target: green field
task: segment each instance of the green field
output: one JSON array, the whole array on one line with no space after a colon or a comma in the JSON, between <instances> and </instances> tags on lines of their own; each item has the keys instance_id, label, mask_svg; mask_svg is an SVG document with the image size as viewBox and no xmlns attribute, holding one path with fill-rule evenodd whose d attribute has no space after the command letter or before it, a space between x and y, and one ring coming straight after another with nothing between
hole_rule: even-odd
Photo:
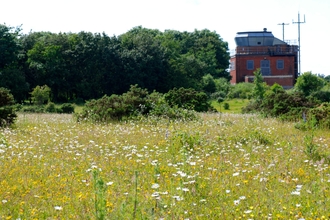
<instances>
[{"instance_id":1,"label":"green field","mask_svg":"<svg viewBox=\"0 0 330 220\"><path fill-rule=\"evenodd\" d=\"M171 121L154 118L108 124L96 124L76 123L70 114L20 114L14 128L0 129L0 163L1 167L0 186L0 219L330 219L330 213L330 173L328 162L330 137L329 131L316 130L316 132L295 130L293 123L285 123L272 119L262 119L256 115L217 114L200 114L201 119L196 121ZM311 149L322 157L318 160L313 160L307 151Z\"/></svg>"},{"instance_id":2,"label":"green field","mask_svg":"<svg viewBox=\"0 0 330 220\"><path fill-rule=\"evenodd\" d=\"M227 113L241 113L242 108L246 106L248 104L249 100L247 99L232 99L230 100L226 100L221 103L215 102L217 101L212 101L212 105L218 112ZM229 109L225 109L223 105L225 104L223 103L228 103L229 105Z\"/></svg>"}]
</instances>

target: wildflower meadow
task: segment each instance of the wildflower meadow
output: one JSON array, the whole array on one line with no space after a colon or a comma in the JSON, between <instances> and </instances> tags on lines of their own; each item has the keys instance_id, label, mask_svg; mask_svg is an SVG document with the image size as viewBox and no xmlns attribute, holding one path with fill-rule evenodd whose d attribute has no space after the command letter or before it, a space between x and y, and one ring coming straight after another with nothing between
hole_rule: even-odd
<instances>
[{"instance_id":1,"label":"wildflower meadow","mask_svg":"<svg viewBox=\"0 0 330 220\"><path fill-rule=\"evenodd\" d=\"M330 219L330 171L328 162L330 161L330 131L320 129L306 130L297 130L293 123L261 118L255 115L208 113L201 114L199 119L192 121L175 121L150 117L138 120L103 124L76 122L71 114L24 114L20 113L14 127L0 129L0 219L240 219Z\"/></svg>"}]
</instances>

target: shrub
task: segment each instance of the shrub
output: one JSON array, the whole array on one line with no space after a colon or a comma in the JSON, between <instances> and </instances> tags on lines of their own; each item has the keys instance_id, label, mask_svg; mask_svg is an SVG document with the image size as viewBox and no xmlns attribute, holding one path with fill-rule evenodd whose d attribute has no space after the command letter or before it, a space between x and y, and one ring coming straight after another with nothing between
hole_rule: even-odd
<instances>
[{"instance_id":1,"label":"shrub","mask_svg":"<svg viewBox=\"0 0 330 220\"><path fill-rule=\"evenodd\" d=\"M65 113L70 114L74 112L74 106L70 103L65 103L60 106L61 113Z\"/></svg>"},{"instance_id":2,"label":"shrub","mask_svg":"<svg viewBox=\"0 0 330 220\"><path fill-rule=\"evenodd\" d=\"M226 94L222 91L218 91L220 92L216 92L212 94L211 95L211 99L215 100L219 103L220 103L224 101L226 97Z\"/></svg>"},{"instance_id":3,"label":"shrub","mask_svg":"<svg viewBox=\"0 0 330 220\"><path fill-rule=\"evenodd\" d=\"M171 107L166 101L163 102L161 101L154 105L152 109L150 110L149 115L166 118L171 119L178 119L189 120L193 120L197 118L197 116L193 110L191 110L180 108L176 106Z\"/></svg>"},{"instance_id":4,"label":"shrub","mask_svg":"<svg viewBox=\"0 0 330 220\"><path fill-rule=\"evenodd\" d=\"M310 110L308 113L308 118L311 119L311 118L315 120L317 125L326 128L330 129L330 104L328 103L324 103L319 106Z\"/></svg>"},{"instance_id":5,"label":"shrub","mask_svg":"<svg viewBox=\"0 0 330 220\"><path fill-rule=\"evenodd\" d=\"M229 103L225 102L224 105L223 105L225 110L229 110L230 106Z\"/></svg>"},{"instance_id":6,"label":"shrub","mask_svg":"<svg viewBox=\"0 0 330 220\"><path fill-rule=\"evenodd\" d=\"M128 92L121 95L112 94L110 97L106 95L100 99L96 100L92 100L86 103L85 107L83 108L83 112L77 115L79 120L86 119L96 122L105 122L113 120L123 120L121 119L132 117L142 113L145 114L148 112L140 112L145 110L144 107L146 106L148 93L146 89L142 89L135 85L130 88Z\"/></svg>"},{"instance_id":7,"label":"shrub","mask_svg":"<svg viewBox=\"0 0 330 220\"><path fill-rule=\"evenodd\" d=\"M321 102L330 102L330 91L325 91L319 90L315 92L314 92L310 95L311 97L320 101Z\"/></svg>"},{"instance_id":8,"label":"shrub","mask_svg":"<svg viewBox=\"0 0 330 220\"><path fill-rule=\"evenodd\" d=\"M46 106L45 107L45 111L50 113L54 113L57 112L55 104L52 102L48 102Z\"/></svg>"},{"instance_id":9,"label":"shrub","mask_svg":"<svg viewBox=\"0 0 330 220\"><path fill-rule=\"evenodd\" d=\"M247 99L251 98L254 85L253 83L249 83L243 82L244 83L239 83L235 85L231 86L230 90L228 94L228 98L232 99L234 98L238 98Z\"/></svg>"},{"instance_id":10,"label":"shrub","mask_svg":"<svg viewBox=\"0 0 330 220\"><path fill-rule=\"evenodd\" d=\"M42 86L36 86L31 93L32 99L33 102L38 105L41 105L45 103L50 100L51 89L46 85Z\"/></svg>"},{"instance_id":11,"label":"shrub","mask_svg":"<svg viewBox=\"0 0 330 220\"><path fill-rule=\"evenodd\" d=\"M279 90L276 92L266 92L265 96L261 102L252 101L243 109L243 113L254 112L261 112L264 116L279 117L284 120L297 120L301 119L303 111L314 107L317 103L316 101L309 98L305 97L303 93L297 92L289 93L283 90Z\"/></svg>"},{"instance_id":12,"label":"shrub","mask_svg":"<svg viewBox=\"0 0 330 220\"><path fill-rule=\"evenodd\" d=\"M223 92L226 97L230 89L231 85L229 81L225 78L217 78L219 79L215 79L216 89L217 92Z\"/></svg>"},{"instance_id":13,"label":"shrub","mask_svg":"<svg viewBox=\"0 0 330 220\"><path fill-rule=\"evenodd\" d=\"M4 88L0 88L0 127L8 126L9 125L13 124L17 116L15 112L15 108L14 104L15 104L13 95L11 94L9 90Z\"/></svg>"},{"instance_id":14,"label":"shrub","mask_svg":"<svg viewBox=\"0 0 330 220\"><path fill-rule=\"evenodd\" d=\"M263 79L260 68L259 68L255 71L254 72L254 86L252 92L253 97L258 101L262 101L263 98L267 89L267 86Z\"/></svg>"},{"instance_id":15,"label":"shrub","mask_svg":"<svg viewBox=\"0 0 330 220\"><path fill-rule=\"evenodd\" d=\"M147 90L148 89L143 89L138 87L138 85L131 85L131 86L128 92L125 93L121 96L123 100L121 101L124 103L127 113L127 115L135 115L141 113L141 111L148 111L148 109L145 109L147 98L149 94Z\"/></svg>"},{"instance_id":16,"label":"shrub","mask_svg":"<svg viewBox=\"0 0 330 220\"><path fill-rule=\"evenodd\" d=\"M176 107L192 110L194 110L198 112L204 112L212 110L214 110L208 100L207 94L203 92L199 92L193 89L189 88L175 88L166 93L165 95L165 99L171 107L178 106Z\"/></svg>"},{"instance_id":17,"label":"shrub","mask_svg":"<svg viewBox=\"0 0 330 220\"><path fill-rule=\"evenodd\" d=\"M294 87L295 87L295 89L303 93L304 93L305 96L308 96L312 93L321 90L321 89L325 84L325 80L319 77L311 72L305 72L297 78L297 81Z\"/></svg>"},{"instance_id":18,"label":"shrub","mask_svg":"<svg viewBox=\"0 0 330 220\"><path fill-rule=\"evenodd\" d=\"M179 119L177 118L188 120L196 118L195 112L190 110L184 109L177 106L170 106L168 102L165 99L164 95L156 92L154 92L149 95L147 91L136 86L131 86L131 89L126 93L119 95L104 96L100 99L96 100L92 100L86 103L84 107L82 112L76 115L78 121L85 120L95 122L106 122L116 120L121 120L138 116L143 115L148 115L160 117L165 117L171 119Z\"/></svg>"},{"instance_id":19,"label":"shrub","mask_svg":"<svg viewBox=\"0 0 330 220\"><path fill-rule=\"evenodd\" d=\"M212 93L214 93L216 90L216 84L214 79L212 75L210 74L206 74L208 75L203 76L202 81L202 87L205 92L209 94Z\"/></svg>"},{"instance_id":20,"label":"shrub","mask_svg":"<svg viewBox=\"0 0 330 220\"><path fill-rule=\"evenodd\" d=\"M24 112L37 113L41 113L45 112L45 110L44 106L40 105L34 105L32 106L26 106L22 107L20 111Z\"/></svg>"}]
</instances>

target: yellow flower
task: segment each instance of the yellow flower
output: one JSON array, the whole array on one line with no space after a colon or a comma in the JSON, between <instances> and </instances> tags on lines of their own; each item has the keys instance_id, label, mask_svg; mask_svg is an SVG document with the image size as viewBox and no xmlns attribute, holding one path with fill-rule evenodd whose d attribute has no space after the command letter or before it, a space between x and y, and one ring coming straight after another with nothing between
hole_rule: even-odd
<instances>
[{"instance_id":1,"label":"yellow flower","mask_svg":"<svg viewBox=\"0 0 330 220\"><path fill-rule=\"evenodd\" d=\"M297 173L299 176L304 176L305 175L305 171L301 168L299 168L299 171L298 169Z\"/></svg>"}]
</instances>

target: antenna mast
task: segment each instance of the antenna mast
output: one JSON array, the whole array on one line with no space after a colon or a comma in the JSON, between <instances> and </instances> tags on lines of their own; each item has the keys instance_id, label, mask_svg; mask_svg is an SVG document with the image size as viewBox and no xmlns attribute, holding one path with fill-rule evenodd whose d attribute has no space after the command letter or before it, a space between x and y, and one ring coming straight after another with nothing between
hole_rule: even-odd
<instances>
[{"instance_id":1,"label":"antenna mast","mask_svg":"<svg viewBox=\"0 0 330 220\"><path fill-rule=\"evenodd\" d=\"M282 25L283 41L284 41L284 25L290 25L287 23L280 23L277 25Z\"/></svg>"},{"instance_id":2,"label":"antenna mast","mask_svg":"<svg viewBox=\"0 0 330 220\"><path fill-rule=\"evenodd\" d=\"M305 18L305 14L304 17L304 21L302 22L300 20L300 14L298 11L298 22L293 22L295 21L291 22L294 24L298 24L298 37L299 51L298 50L299 54L299 71L298 75L300 75L301 71L301 53L300 38L300 25L301 23L306 23Z\"/></svg>"}]
</instances>

